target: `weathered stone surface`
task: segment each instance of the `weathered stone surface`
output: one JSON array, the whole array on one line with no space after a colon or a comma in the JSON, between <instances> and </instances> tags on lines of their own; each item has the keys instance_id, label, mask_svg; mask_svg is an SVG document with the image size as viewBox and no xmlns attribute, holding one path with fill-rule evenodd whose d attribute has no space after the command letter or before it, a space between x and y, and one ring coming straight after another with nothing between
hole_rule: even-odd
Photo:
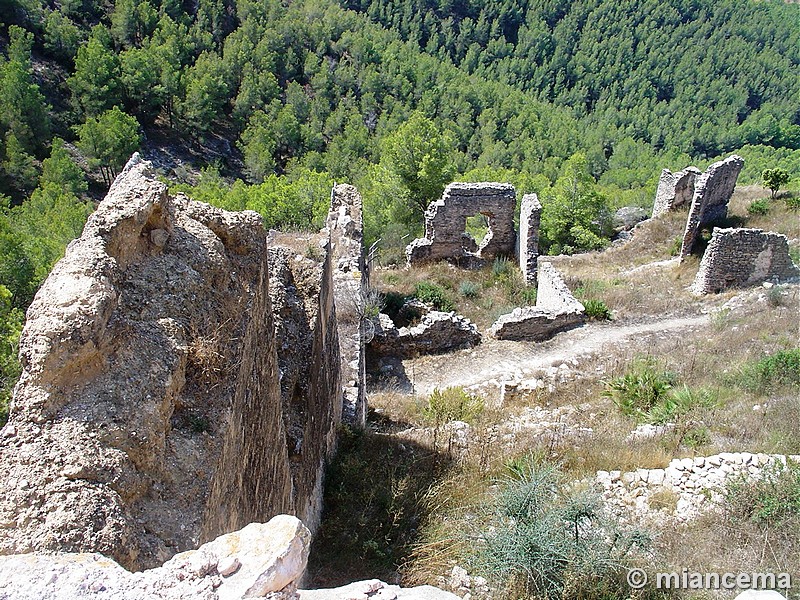
<instances>
[{"instance_id":1,"label":"weathered stone surface","mask_svg":"<svg viewBox=\"0 0 800 600\"><path fill-rule=\"evenodd\" d=\"M402 588L396 585L390 585L378 580L367 580L349 584L338 588L311 590L299 590L300 600L443 600L460 600L462 597L432 586L420 586L412 588Z\"/></svg>"},{"instance_id":2,"label":"weathered stone surface","mask_svg":"<svg viewBox=\"0 0 800 600\"><path fill-rule=\"evenodd\" d=\"M273 600L289 600L296 597L294 590L306 567L311 539L309 530L295 517L280 514L265 524L253 523L239 531L224 535L194 550L178 554L162 566L138 573L131 573L113 561L98 554L67 554L45 555L30 554L0 557L0 598L12 600L69 600L86 597L110 600L146 600L153 599L176 600L235 600L265 596L271 593ZM225 572L225 566L237 564L235 570Z\"/></svg>"},{"instance_id":3,"label":"weathered stone surface","mask_svg":"<svg viewBox=\"0 0 800 600\"><path fill-rule=\"evenodd\" d=\"M490 335L498 339L521 341L543 341L551 338L557 333L582 325L585 319L585 308L572 294L557 271L550 263L539 262L536 306L516 308L510 313L500 316L490 329Z\"/></svg>"},{"instance_id":4,"label":"weathered stone surface","mask_svg":"<svg viewBox=\"0 0 800 600\"><path fill-rule=\"evenodd\" d=\"M305 326L313 332L310 352L300 358L318 372L290 401L293 412L285 413L281 398L267 259L266 234L255 212L232 213L194 202L182 195L171 198L146 163L134 158L115 182L108 195L88 221L81 238L71 243L32 303L20 342L23 372L13 398L9 421L0 438L0 554L42 551L99 552L134 570L158 565L177 552L197 547L201 542L285 512L311 513L318 504L320 458L329 446L325 431L336 428L325 409L340 393L338 346L329 295L331 274L326 259L309 270L310 286L319 288L318 312L308 311ZM287 426L302 428L300 455L287 449ZM323 417L298 421L292 415L304 412Z\"/></svg>"},{"instance_id":5,"label":"weathered stone surface","mask_svg":"<svg viewBox=\"0 0 800 600\"><path fill-rule=\"evenodd\" d=\"M660 177L652 212L652 218L657 217L673 209L689 203L693 197L696 177L702 172L695 167L691 166L679 172L673 173L668 169L663 169Z\"/></svg>"},{"instance_id":6,"label":"weathered stone surface","mask_svg":"<svg viewBox=\"0 0 800 600\"><path fill-rule=\"evenodd\" d=\"M680 253L682 259L691 253L698 233L703 226L726 218L728 203L733 192L738 176L744 165L744 159L737 155L733 155L724 160L714 163L701 175L696 178L693 196Z\"/></svg>"},{"instance_id":7,"label":"weathered stone surface","mask_svg":"<svg viewBox=\"0 0 800 600\"><path fill-rule=\"evenodd\" d=\"M536 194L525 194L522 200L520 216L519 253L519 264L525 280L528 285L537 285L537 261L539 253L538 242L542 207Z\"/></svg>"},{"instance_id":8,"label":"weathered stone surface","mask_svg":"<svg viewBox=\"0 0 800 600\"><path fill-rule=\"evenodd\" d=\"M476 260L491 259L499 255L513 256L516 248L516 235L514 221L516 198L514 187L510 184L494 183L452 183L446 187L441 199L431 203L425 214L425 237L414 240L405 250L409 265L430 261L451 260L460 264L475 264ZM471 237L465 234L466 219L477 214L482 214L487 217L489 230L479 246Z\"/></svg>"},{"instance_id":9,"label":"weathered stone surface","mask_svg":"<svg viewBox=\"0 0 800 600\"><path fill-rule=\"evenodd\" d=\"M539 273L537 291L536 307L561 311L583 313L585 309L583 305L575 298L565 283L558 270L549 262L540 261L538 268Z\"/></svg>"},{"instance_id":10,"label":"weathered stone surface","mask_svg":"<svg viewBox=\"0 0 800 600\"><path fill-rule=\"evenodd\" d=\"M627 206L619 209L615 212L613 219L613 225L616 232L627 231L634 228L639 223L647 219L648 217L647 213L643 208L632 206Z\"/></svg>"},{"instance_id":11,"label":"weathered stone surface","mask_svg":"<svg viewBox=\"0 0 800 600\"><path fill-rule=\"evenodd\" d=\"M319 248L312 258L298 253L283 244L292 242L292 236L276 235L269 250L269 288L275 320L275 329L283 419L293 485L292 510L313 531L317 529L322 509L322 478L325 464L335 452L337 428L341 420L341 393L342 385L332 277L332 255L329 249L327 236L312 235L306 242Z\"/></svg>"},{"instance_id":12,"label":"weathered stone surface","mask_svg":"<svg viewBox=\"0 0 800 600\"><path fill-rule=\"evenodd\" d=\"M490 334L497 339L520 341L544 341L550 339L557 333L568 330L583 324L584 318L582 314L574 312L559 312L534 306L528 307L515 308L511 313L501 315L490 328Z\"/></svg>"},{"instance_id":13,"label":"weathered stone surface","mask_svg":"<svg viewBox=\"0 0 800 600\"><path fill-rule=\"evenodd\" d=\"M772 232L765 232L759 229L735 228L715 228L692 287L692 291L698 294L716 293L731 287L742 287L756 284L766 280L785 280L800 276L800 270L793 264L788 251L788 244L786 236Z\"/></svg>"},{"instance_id":14,"label":"weathered stone surface","mask_svg":"<svg viewBox=\"0 0 800 600\"><path fill-rule=\"evenodd\" d=\"M345 184L334 186L331 197L331 207L327 221L327 227L330 237L334 263L333 280L337 311L337 321L341 359L341 368L343 380L342 417L345 422L362 428L366 421L367 404L365 386L365 328L363 291L369 288L369 276L365 260L363 239L362 199L356 188Z\"/></svg>"},{"instance_id":15,"label":"weathered stone surface","mask_svg":"<svg viewBox=\"0 0 800 600\"><path fill-rule=\"evenodd\" d=\"M390 317L382 313L374 320L375 332L368 346L368 351L375 356L390 356L406 358L427 354L437 354L475 346L480 342L481 336L476 326L463 316L450 312L431 311L422 317L421 321L416 326L396 328Z\"/></svg>"}]
</instances>

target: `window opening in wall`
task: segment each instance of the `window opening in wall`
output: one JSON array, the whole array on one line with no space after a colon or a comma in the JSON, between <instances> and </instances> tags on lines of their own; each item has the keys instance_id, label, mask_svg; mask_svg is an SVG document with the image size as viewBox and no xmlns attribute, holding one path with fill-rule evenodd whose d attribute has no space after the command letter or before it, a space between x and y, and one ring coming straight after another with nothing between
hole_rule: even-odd
<instances>
[{"instance_id":1,"label":"window opening in wall","mask_svg":"<svg viewBox=\"0 0 800 600\"><path fill-rule=\"evenodd\" d=\"M490 230L488 217L484 214L478 213L466 219L465 232L467 234L474 240L475 244L472 248L465 248L467 251L474 252L481 246L486 236Z\"/></svg>"}]
</instances>

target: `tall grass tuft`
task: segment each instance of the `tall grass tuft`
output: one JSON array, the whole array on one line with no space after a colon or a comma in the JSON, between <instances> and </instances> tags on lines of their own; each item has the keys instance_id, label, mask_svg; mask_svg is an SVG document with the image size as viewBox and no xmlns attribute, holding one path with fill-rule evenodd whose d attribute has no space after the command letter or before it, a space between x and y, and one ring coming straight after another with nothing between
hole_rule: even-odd
<instances>
[{"instance_id":1,"label":"tall grass tuft","mask_svg":"<svg viewBox=\"0 0 800 600\"><path fill-rule=\"evenodd\" d=\"M500 488L493 502L487 506L482 529L476 534L477 550L473 567L481 572L508 597L545 599L590 598L627 598L631 591L624 581L624 565L637 551L649 547L651 540L648 532L633 529L625 530L603 513L601 500L595 493L564 486L564 476L555 465L530 459L524 466L517 464L500 483Z\"/></svg>"}]
</instances>

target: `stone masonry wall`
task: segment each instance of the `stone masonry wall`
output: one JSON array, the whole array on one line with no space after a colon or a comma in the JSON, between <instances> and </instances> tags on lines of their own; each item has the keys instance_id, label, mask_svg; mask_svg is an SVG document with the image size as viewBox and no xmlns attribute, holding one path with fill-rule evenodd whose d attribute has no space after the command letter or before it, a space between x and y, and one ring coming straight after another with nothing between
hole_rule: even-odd
<instances>
[{"instance_id":1,"label":"stone masonry wall","mask_svg":"<svg viewBox=\"0 0 800 600\"><path fill-rule=\"evenodd\" d=\"M559 273L549 262L541 262L538 266L537 300L535 306L515 308L512 312L500 316L490 329L490 334L498 339L525 341L543 341L551 338L557 333L582 325L585 319L585 308L572 294Z\"/></svg>"},{"instance_id":2,"label":"stone masonry wall","mask_svg":"<svg viewBox=\"0 0 800 600\"><path fill-rule=\"evenodd\" d=\"M695 167L691 166L673 174L669 169L663 169L660 176L652 213L653 219L671 210L682 206L691 202L694 192L696 178L702 172Z\"/></svg>"},{"instance_id":3,"label":"stone masonry wall","mask_svg":"<svg viewBox=\"0 0 800 600\"><path fill-rule=\"evenodd\" d=\"M715 293L731 287L742 287L773 279L778 280L791 278L800 276L800 270L793 264L788 251L788 244L786 236L772 232L765 232L759 229L733 228L724 229L715 228L710 242L704 254L692 288L694 292L700 294Z\"/></svg>"},{"instance_id":4,"label":"stone masonry wall","mask_svg":"<svg viewBox=\"0 0 800 600\"><path fill-rule=\"evenodd\" d=\"M40 551L99 552L134 570L156 566L173 555L254 521L266 521L275 514L297 512L313 522L317 511L321 457L328 451L341 387L329 258L305 269L292 263L291 272L308 278L297 288L306 306L316 306L297 327L312 331L310 350L300 357L311 375L307 388L299 387L287 415L282 402L276 333L271 300L266 231L255 212L230 213L178 196L171 198L148 164L133 157L88 222L80 239L73 241L32 302L20 343L23 372L12 401L9 421L0 434L0 554ZM302 290L316 289L320 296L302 295Z\"/></svg>"},{"instance_id":5,"label":"stone masonry wall","mask_svg":"<svg viewBox=\"0 0 800 600\"><path fill-rule=\"evenodd\" d=\"M522 200L520 216L519 251L519 263L527 285L537 285L537 262L539 251L538 245L541 215L542 208L537 195L532 193L524 195Z\"/></svg>"},{"instance_id":6,"label":"stone masonry wall","mask_svg":"<svg viewBox=\"0 0 800 600\"><path fill-rule=\"evenodd\" d=\"M681 260L691 253L699 231L703 226L726 218L728 203L734 190L737 179L744 165L744 159L737 155L733 155L724 160L714 163L701 175L696 178L695 187L680 254Z\"/></svg>"},{"instance_id":7,"label":"stone masonry wall","mask_svg":"<svg viewBox=\"0 0 800 600\"><path fill-rule=\"evenodd\" d=\"M363 293L369 286L369 276L365 260L363 238L362 199L356 188L350 185L340 184L333 188L331 196L331 206L326 226L329 235L333 262L333 282L337 308L337 320L341 359L341 368L343 380L342 418L346 423L360 427L365 426L367 407L365 381L366 375L364 302Z\"/></svg>"},{"instance_id":8,"label":"stone masonry wall","mask_svg":"<svg viewBox=\"0 0 800 600\"><path fill-rule=\"evenodd\" d=\"M417 239L407 246L406 253L409 264L440 260L449 260L468 263L476 259L491 259L499 255L513 256L516 249L516 235L514 221L516 195L513 185L498 183L451 183L445 188L442 198L432 203L425 212L425 237ZM485 215L488 220L489 231L479 246L465 233L466 219L479 213Z\"/></svg>"}]
</instances>

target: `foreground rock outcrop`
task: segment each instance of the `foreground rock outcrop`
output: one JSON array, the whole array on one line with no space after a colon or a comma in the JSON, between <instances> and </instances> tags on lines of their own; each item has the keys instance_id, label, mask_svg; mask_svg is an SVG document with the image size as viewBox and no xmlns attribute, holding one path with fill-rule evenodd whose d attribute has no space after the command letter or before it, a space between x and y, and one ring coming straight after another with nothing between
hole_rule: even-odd
<instances>
[{"instance_id":1,"label":"foreground rock outcrop","mask_svg":"<svg viewBox=\"0 0 800 600\"><path fill-rule=\"evenodd\" d=\"M312 523L319 517L322 465L334 446L342 385L327 243L323 239L317 263L303 267L292 252L284 264L286 279L269 275L266 233L256 212L230 213L179 196L171 197L144 162L133 158L35 297L19 344L23 372L14 394L9 421L0 434L0 555L39 551L98 552L133 570L158 566L175 554L277 514L294 513ZM303 339L303 352L292 365L283 354L280 373L277 348L291 342L292 331ZM281 377L302 373L299 360L314 374L282 395ZM277 335L269 282L286 302L277 307ZM291 288L291 279L303 276L305 284ZM321 296L310 301L303 291Z\"/></svg>"},{"instance_id":2,"label":"foreground rock outcrop","mask_svg":"<svg viewBox=\"0 0 800 600\"><path fill-rule=\"evenodd\" d=\"M131 573L113 561L98 554L67 554L45 555L30 554L0 557L0 597L16 600L68 600L87 597L110 600L232 600L269 597L273 600L291 600L297 597L296 588L307 564L311 540L310 532L297 518L280 514L265 524L253 523L239 531L224 535L194 550L178 554L162 566L139 573Z\"/></svg>"}]
</instances>

